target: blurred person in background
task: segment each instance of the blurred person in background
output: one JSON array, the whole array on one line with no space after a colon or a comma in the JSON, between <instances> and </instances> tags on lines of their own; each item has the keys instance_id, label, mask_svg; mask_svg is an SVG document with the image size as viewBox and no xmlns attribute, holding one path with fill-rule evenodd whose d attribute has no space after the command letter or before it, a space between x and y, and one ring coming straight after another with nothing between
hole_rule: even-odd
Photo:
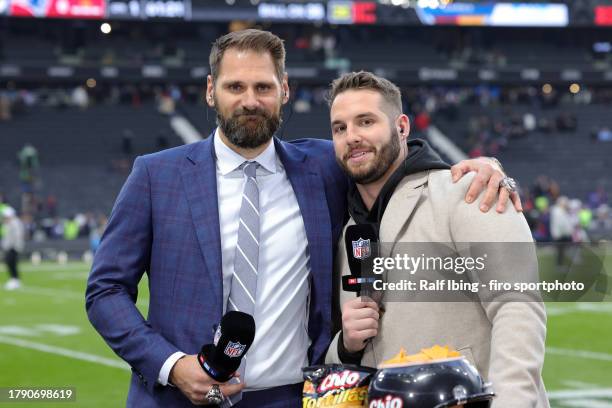
<instances>
[{"instance_id":1,"label":"blurred person in background","mask_svg":"<svg viewBox=\"0 0 612 408\"><path fill-rule=\"evenodd\" d=\"M580 242L588 242L589 240L587 232L590 229L593 222L593 218L594 214L592 209L585 205L580 202L580 206L577 212L577 216L578 224L577 228L578 232L577 235Z\"/></svg>"},{"instance_id":2,"label":"blurred person in background","mask_svg":"<svg viewBox=\"0 0 612 408\"><path fill-rule=\"evenodd\" d=\"M589 237L592 242L599 242L607 240L612 240L612 218L610 215L610 207L606 204L601 204L595 212L595 217L588 231Z\"/></svg>"},{"instance_id":3,"label":"blurred person in background","mask_svg":"<svg viewBox=\"0 0 612 408\"><path fill-rule=\"evenodd\" d=\"M4 207L2 210L3 225L5 226L1 242L1 247L4 252L5 260L10 276L10 278L4 286L5 290L14 290L21 287L18 271L18 263L19 253L23 251L25 243L25 230L23 224L17 215L14 209L10 207Z\"/></svg>"},{"instance_id":4,"label":"blurred person in background","mask_svg":"<svg viewBox=\"0 0 612 408\"><path fill-rule=\"evenodd\" d=\"M72 90L71 97L71 101L73 105L81 109L81 110L85 110L89 105L89 96L84 86L79 86Z\"/></svg>"},{"instance_id":5,"label":"blurred person in background","mask_svg":"<svg viewBox=\"0 0 612 408\"><path fill-rule=\"evenodd\" d=\"M5 121L9 121L11 118L11 105L9 97L4 93L0 93L0 122Z\"/></svg>"},{"instance_id":6,"label":"blurred person in background","mask_svg":"<svg viewBox=\"0 0 612 408\"><path fill-rule=\"evenodd\" d=\"M598 131L597 136L597 140L603 142L607 142L612 141L612 132L608 127L604 127Z\"/></svg>"},{"instance_id":7,"label":"blurred person in background","mask_svg":"<svg viewBox=\"0 0 612 408\"><path fill-rule=\"evenodd\" d=\"M26 143L17 155L19 164L19 176L21 183L23 193L30 193L34 191L35 185L37 178L39 166L39 158L37 149L29 143Z\"/></svg>"},{"instance_id":8,"label":"blurred person in background","mask_svg":"<svg viewBox=\"0 0 612 408\"><path fill-rule=\"evenodd\" d=\"M4 196L0 191L0 240L4 234L4 232L6 228L2 222L1 223L2 219L1 219L4 209L10 207L5 203L5 199Z\"/></svg>"},{"instance_id":9,"label":"blurred person in background","mask_svg":"<svg viewBox=\"0 0 612 408\"><path fill-rule=\"evenodd\" d=\"M134 132L130 129L125 129L122 131L121 144L121 151L123 155L126 158L131 160L134 153L133 143L134 137Z\"/></svg>"},{"instance_id":10,"label":"blurred person in background","mask_svg":"<svg viewBox=\"0 0 612 408\"><path fill-rule=\"evenodd\" d=\"M90 249L94 255L99 248L100 242L108 221L107 217L103 215L98 215L96 219L92 223L89 235Z\"/></svg>"},{"instance_id":11,"label":"blurred person in background","mask_svg":"<svg viewBox=\"0 0 612 408\"><path fill-rule=\"evenodd\" d=\"M168 91L162 91L158 97L158 110L161 114L170 116L174 114L176 109L176 104L175 100Z\"/></svg>"},{"instance_id":12,"label":"blurred person in background","mask_svg":"<svg viewBox=\"0 0 612 408\"><path fill-rule=\"evenodd\" d=\"M608 196L605 189L605 185L599 184L596 189L588 194L587 202L590 208L595 209L599 208L601 205L608 204Z\"/></svg>"},{"instance_id":13,"label":"blurred person in background","mask_svg":"<svg viewBox=\"0 0 612 408\"><path fill-rule=\"evenodd\" d=\"M572 228L572 242L583 242L587 241L586 233L584 231L581 219L582 204L581 200L575 198L570 200L569 199L568 212L570 217Z\"/></svg>"},{"instance_id":14,"label":"blurred person in background","mask_svg":"<svg viewBox=\"0 0 612 408\"><path fill-rule=\"evenodd\" d=\"M550 213L550 233L553 240L557 245L557 264L558 266L562 265L565 257L565 250L567 245L572 242L572 238L574 231L574 223L571 215L569 211L569 201L567 197L561 195L552 207Z\"/></svg>"}]
</instances>

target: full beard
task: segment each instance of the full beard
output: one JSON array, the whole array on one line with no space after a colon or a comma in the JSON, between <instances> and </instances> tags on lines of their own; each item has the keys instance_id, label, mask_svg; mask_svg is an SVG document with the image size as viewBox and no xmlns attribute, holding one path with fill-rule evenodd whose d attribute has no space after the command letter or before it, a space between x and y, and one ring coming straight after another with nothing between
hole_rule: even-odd
<instances>
[{"instance_id":1,"label":"full beard","mask_svg":"<svg viewBox=\"0 0 612 408\"><path fill-rule=\"evenodd\" d=\"M282 122L281 112L280 108L277 114L271 114L260 108L248 111L244 109L240 109L234 112L230 117L226 117L217 110L217 124L229 141L237 147L249 149L260 147L270 140ZM255 117L249 121L248 117Z\"/></svg>"},{"instance_id":2,"label":"full beard","mask_svg":"<svg viewBox=\"0 0 612 408\"><path fill-rule=\"evenodd\" d=\"M379 150L375 150L373 159L368 163L356 169L349 168L348 163L350 152L346 154L343 158L336 157L338 163L349 177L356 183L361 185L372 183L380 179L389 169L393 164L400 153L401 149L397 130L393 129L390 133L390 141L382 146Z\"/></svg>"}]
</instances>

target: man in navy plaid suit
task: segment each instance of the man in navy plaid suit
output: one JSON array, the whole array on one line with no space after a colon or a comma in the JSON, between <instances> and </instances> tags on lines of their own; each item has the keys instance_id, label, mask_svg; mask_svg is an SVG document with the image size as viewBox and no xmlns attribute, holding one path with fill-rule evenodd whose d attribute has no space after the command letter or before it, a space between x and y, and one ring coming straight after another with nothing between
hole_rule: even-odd
<instances>
[{"instance_id":1,"label":"man in navy plaid suit","mask_svg":"<svg viewBox=\"0 0 612 408\"><path fill-rule=\"evenodd\" d=\"M246 371L240 384L219 384L222 395L243 395L236 407L280 408L301 406L301 366L321 362L331 338L332 267L335 247L345 222L347 180L337 164L331 142L311 139L284 143L272 136L281 122L281 107L289 98L284 46L278 37L266 31L246 30L222 36L213 45L210 57L211 72L207 82L206 102L217 111L218 128L206 140L138 158L118 197L94 261L87 288L86 305L89 319L113 350L132 367L133 373L127 403L130 407L176 407L211 404L210 391L215 383L200 367L195 356L203 344L213 343L214 328L232 301L230 290L242 256L257 274L256 292L253 296L256 338L247 356ZM259 223L259 232L248 232L258 247L258 262L250 261L240 248L239 234L244 225L241 210L247 177L256 179L259 197L256 205L247 199ZM135 306L139 282L146 271L148 276L150 297L147 320ZM455 169L460 172L480 164L471 161ZM255 165L255 173L244 177L248 163ZM485 165L484 180L495 174Z\"/></svg>"}]
</instances>

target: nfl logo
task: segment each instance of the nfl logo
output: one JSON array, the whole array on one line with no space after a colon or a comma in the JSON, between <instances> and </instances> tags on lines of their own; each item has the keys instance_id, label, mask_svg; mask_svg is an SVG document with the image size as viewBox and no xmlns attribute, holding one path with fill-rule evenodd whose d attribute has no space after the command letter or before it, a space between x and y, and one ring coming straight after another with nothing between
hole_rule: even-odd
<instances>
[{"instance_id":1,"label":"nfl logo","mask_svg":"<svg viewBox=\"0 0 612 408\"><path fill-rule=\"evenodd\" d=\"M233 358L240 357L243 353L247 345L243 345L238 342L232 342L230 341L226 347L224 351L224 355L225 354L231 358Z\"/></svg>"},{"instance_id":2,"label":"nfl logo","mask_svg":"<svg viewBox=\"0 0 612 408\"><path fill-rule=\"evenodd\" d=\"M371 252L370 249L370 239L365 240L360 238L356 241L352 241L353 253L354 258L359 259L365 259L369 257Z\"/></svg>"}]
</instances>

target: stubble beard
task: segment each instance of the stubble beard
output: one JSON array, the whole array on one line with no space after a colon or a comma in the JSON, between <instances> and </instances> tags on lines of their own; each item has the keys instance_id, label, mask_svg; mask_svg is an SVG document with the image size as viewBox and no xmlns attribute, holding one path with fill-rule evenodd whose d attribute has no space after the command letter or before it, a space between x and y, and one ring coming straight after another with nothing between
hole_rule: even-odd
<instances>
[{"instance_id":1,"label":"stubble beard","mask_svg":"<svg viewBox=\"0 0 612 408\"><path fill-rule=\"evenodd\" d=\"M343 158L336 157L338 163L349 177L356 183L363 185L375 182L385 175L398 157L401 151L401 146L399 140L397 129L392 129L390 132L391 140L380 148L374 151L374 157L362 168L353 169L349 168L348 163L350 152L346 154Z\"/></svg>"}]
</instances>

